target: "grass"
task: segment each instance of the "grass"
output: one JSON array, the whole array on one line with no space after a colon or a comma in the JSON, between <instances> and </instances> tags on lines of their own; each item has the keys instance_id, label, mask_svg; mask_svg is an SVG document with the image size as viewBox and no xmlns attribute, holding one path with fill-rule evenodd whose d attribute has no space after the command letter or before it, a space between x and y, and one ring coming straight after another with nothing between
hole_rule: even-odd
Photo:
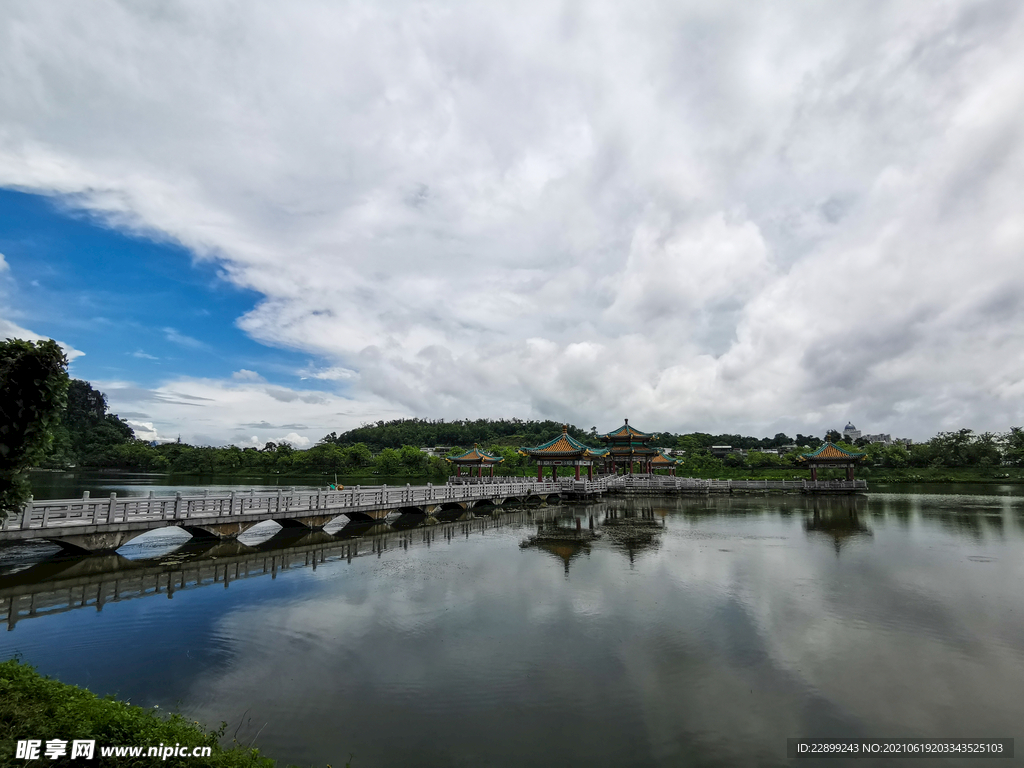
<instances>
[{"instance_id":1,"label":"grass","mask_svg":"<svg viewBox=\"0 0 1024 768\"><path fill-rule=\"evenodd\" d=\"M260 755L259 750L237 744L226 748L220 744L227 724L216 730L207 730L199 723L174 713L166 717L157 710L147 709L109 698L102 698L87 690L42 676L32 666L14 659L0 662L0 766L64 765L115 766L212 766L219 768L274 768L276 761ZM62 758L50 761L40 749L40 759L29 762L15 759L17 741L29 739L43 740L60 739L68 742L68 754L73 740L96 740L94 760ZM153 757L101 757L100 746L156 746L161 744L211 748L211 757L169 757L165 760Z\"/></svg>"}]
</instances>

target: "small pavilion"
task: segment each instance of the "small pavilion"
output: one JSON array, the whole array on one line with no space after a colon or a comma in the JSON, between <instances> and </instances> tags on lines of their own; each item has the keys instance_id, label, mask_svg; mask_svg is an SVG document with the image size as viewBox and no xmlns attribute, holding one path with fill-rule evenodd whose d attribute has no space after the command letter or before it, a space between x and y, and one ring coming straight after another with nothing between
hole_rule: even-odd
<instances>
[{"instance_id":1,"label":"small pavilion","mask_svg":"<svg viewBox=\"0 0 1024 768\"><path fill-rule=\"evenodd\" d=\"M649 463L650 471L654 472L658 470L670 470L672 476L675 476L677 467L681 461L670 456L663 450L659 450Z\"/></svg>"},{"instance_id":2,"label":"small pavilion","mask_svg":"<svg viewBox=\"0 0 1024 768\"><path fill-rule=\"evenodd\" d=\"M551 467L552 479L557 479L559 466L574 467L575 479L581 479L581 467L587 467L587 479L592 481L594 459L603 457L608 451L601 449L593 449L567 434L567 425L563 425L562 433L550 441L534 447L521 447L519 453L533 459L537 465L537 480L542 481L544 467Z\"/></svg>"},{"instance_id":3,"label":"small pavilion","mask_svg":"<svg viewBox=\"0 0 1024 768\"><path fill-rule=\"evenodd\" d=\"M611 473L617 473L618 466L628 466L628 474L633 474L634 463L640 463L645 473L651 473L651 461L661 452L648 444L654 439L654 434L643 432L629 425L627 418L623 426L606 434L597 437L606 444L608 453L611 459Z\"/></svg>"},{"instance_id":4,"label":"small pavilion","mask_svg":"<svg viewBox=\"0 0 1024 768\"><path fill-rule=\"evenodd\" d=\"M489 467L489 477L493 479L495 466L504 461L504 457L489 454L480 450L477 443L473 448L457 456L449 457L445 460L456 467L456 477L462 477L462 467L468 467L470 471L467 475L472 476L472 468L477 467L476 477L482 479L484 466Z\"/></svg>"},{"instance_id":5,"label":"small pavilion","mask_svg":"<svg viewBox=\"0 0 1024 768\"><path fill-rule=\"evenodd\" d=\"M864 453L848 451L837 446L830 442L827 442L813 452L801 455L800 459L810 470L812 482L817 480L817 469L822 468L846 469L846 479L851 482L854 478L854 467L865 457Z\"/></svg>"}]
</instances>

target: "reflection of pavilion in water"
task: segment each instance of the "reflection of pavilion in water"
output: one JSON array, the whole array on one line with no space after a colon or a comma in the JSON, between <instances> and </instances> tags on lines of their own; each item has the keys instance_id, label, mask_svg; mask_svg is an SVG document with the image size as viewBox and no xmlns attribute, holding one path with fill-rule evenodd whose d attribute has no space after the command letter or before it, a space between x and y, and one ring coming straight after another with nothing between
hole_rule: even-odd
<instances>
[{"instance_id":1,"label":"reflection of pavilion in water","mask_svg":"<svg viewBox=\"0 0 1024 768\"><path fill-rule=\"evenodd\" d=\"M632 566L637 555L649 550L657 549L660 545L660 536L665 526L664 516L668 512L651 504L636 502L628 505L611 505L605 512L601 525L602 531L606 533L612 546L626 553Z\"/></svg>"},{"instance_id":2,"label":"reflection of pavilion in water","mask_svg":"<svg viewBox=\"0 0 1024 768\"><path fill-rule=\"evenodd\" d=\"M818 533L832 538L837 557L843 544L854 538L873 535L871 529L861 521L858 511L858 503L862 500L852 496L839 496L835 497L814 497L810 517L805 518L805 530L809 533Z\"/></svg>"},{"instance_id":3,"label":"reflection of pavilion in water","mask_svg":"<svg viewBox=\"0 0 1024 768\"><path fill-rule=\"evenodd\" d=\"M660 535L665 527L664 518L668 513L667 508L632 500L626 502L605 506L599 520L592 512L586 519L580 516L567 516L538 522L538 533L522 542L520 547L540 549L562 560L567 576L572 561L581 554L589 554L592 544L599 539L607 540L613 549L625 553L632 565L639 554L660 547Z\"/></svg>"},{"instance_id":4,"label":"reflection of pavilion in water","mask_svg":"<svg viewBox=\"0 0 1024 768\"><path fill-rule=\"evenodd\" d=\"M537 521L538 529L536 534L521 542L520 547L539 549L558 558L563 561L566 577L569 573L570 562L581 554L589 554L591 543L602 535L594 530L592 516L586 529L580 517L563 516L559 518Z\"/></svg>"}]
</instances>

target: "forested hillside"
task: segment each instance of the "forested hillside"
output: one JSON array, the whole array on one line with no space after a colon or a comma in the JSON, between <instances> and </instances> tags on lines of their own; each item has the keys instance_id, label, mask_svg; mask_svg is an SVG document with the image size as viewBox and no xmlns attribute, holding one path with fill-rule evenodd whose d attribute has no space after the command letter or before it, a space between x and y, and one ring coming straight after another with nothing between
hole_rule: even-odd
<instances>
[{"instance_id":1,"label":"forested hillside","mask_svg":"<svg viewBox=\"0 0 1024 768\"><path fill-rule=\"evenodd\" d=\"M387 448L398 449L405 445L422 447L435 446L460 446L485 445L517 447L527 445L536 445L551 439L561 432L562 423L549 420L541 421L514 419L487 419L447 421L414 418L379 422L337 434L332 432L320 442L346 446L362 443L377 451ZM568 431L574 438L596 444L596 427L587 432L569 424Z\"/></svg>"},{"instance_id":2,"label":"forested hillside","mask_svg":"<svg viewBox=\"0 0 1024 768\"><path fill-rule=\"evenodd\" d=\"M53 440L41 465L49 467L84 466L104 466L114 447L130 445L136 441L134 432L129 424L115 415L107 413L107 403L105 395L83 380L72 379L68 388L66 409L61 413L59 422L53 431Z\"/></svg>"}]
</instances>

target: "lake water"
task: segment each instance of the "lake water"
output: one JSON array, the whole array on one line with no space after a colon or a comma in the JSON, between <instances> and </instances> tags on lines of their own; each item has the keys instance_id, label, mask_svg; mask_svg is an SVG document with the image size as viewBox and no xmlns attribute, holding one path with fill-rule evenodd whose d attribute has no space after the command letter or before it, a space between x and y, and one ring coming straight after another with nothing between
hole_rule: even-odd
<instances>
[{"instance_id":1,"label":"lake water","mask_svg":"<svg viewBox=\"0 0 1024 768\"><path fill-rule=\"evenodd\" d=\"M707 766L815 764L785 758L788 737L1021 737L1024 707L1024 498L1011 486L952 494L933 488L816 499L802 496L610 497L598 504L505 509L487 517L396 529L382 526L289 540L272 537L272 522L246 533L245 542L209 551L176 548L185 535L147 534L103 562L68 559L39 563L43 549L22 548L0 555L0 596L14 592L38 601L35 616L22 612L0 636L0 658L18 654L46 674L139 704L179 711L213 726L228 721L227 734L285 763L365 766L522 766L526 765ZM91 596L116 580L124 591L97 610ZM133 578L166 585L161 591L133 592ZM943 767L980 763L949 757Z\"/></svg>"}]
</instances>

